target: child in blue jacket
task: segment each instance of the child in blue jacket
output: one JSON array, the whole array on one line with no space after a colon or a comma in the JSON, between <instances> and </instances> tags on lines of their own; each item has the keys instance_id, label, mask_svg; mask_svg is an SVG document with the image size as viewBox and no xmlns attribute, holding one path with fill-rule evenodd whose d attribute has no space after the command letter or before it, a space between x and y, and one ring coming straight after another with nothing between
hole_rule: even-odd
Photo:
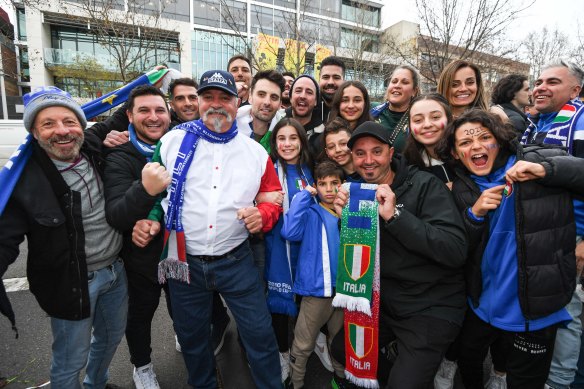
<instances>
[{"instance_id":1,"label":"child in blue jacket","mask_svg":"<svg viewBox=\"0 0 584 389\"><path fill-rule=\"evenodd\" d=\"M290 241L300 241L300 246L293 292L297 295L303 296L294 333L294 339L291 350L291 381L294 388L303 388L307 361L315 346L316 339L322 326L327 323L330 340L334 337L343 326L343 311L332 306L335 289L338 250L340 243L338 224L339 219L333 208L333 202L336 196L337 188L342 184L343 170L335 164L327 160L316 167L314 176L317 188L308 186L294 197L288 212L284 217L284 223L281 231L282 237ZM344 367L332 358L333 369L338 377L344 377ZM320 202L316 204L312 198L317 194Z\"/></svg>"}]
</instances>

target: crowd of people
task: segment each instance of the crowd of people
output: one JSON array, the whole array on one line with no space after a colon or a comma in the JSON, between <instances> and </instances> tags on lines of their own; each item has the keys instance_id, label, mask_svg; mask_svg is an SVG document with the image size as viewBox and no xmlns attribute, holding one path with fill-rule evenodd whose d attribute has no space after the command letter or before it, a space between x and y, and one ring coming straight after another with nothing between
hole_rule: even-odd
<instances>
[{"instance_id":1,"label":"crowd of people","mask_svg":"<svg viewBox=\"0 0 584 389\"><path fill-rule=\"evenodd\" d=\"M333 55L321 61L319 77L265 70L253 74L250 60L241 54L230 58L227 69L207 70L198 82L188 77L173 79L166 96L156 84L135 86L125 103L111 117L88 128L85 113L68 93L55 87L40 87L25 96L24 126L31 135L30 149L13 187L0 187L7 202L0 218L0 275L17 259L24 237L28 243L27 275L31 291L50 318L53 338L50 376L52 388L112 388L107 369L125 333L136 389L159 388L151 355L152 320L163 291L176 335L176 349L183 354L190 387L217 388L215 360L233 318L257 388L303 388L308 357L315 352L331 375L332 388L453 388L457 369L465 388L584 388L580 276L584 255L584 104L580 102L584 72L574 64L560 60L544 67L531 90L526 75L508 74L488 92L478 66L464 59L451 62L442 72L435 92L421 93L419 71L408 65L397 66L391 74L383 102L371 102L366 86L360 80L345 80L345 63ZM356 194L351 188L373 188L379 223L365 233L377 240L378 273L374 275L361 251L348 257L342 216ZM355 292L360 286L349 288L338 272L345 267L355 282L369 270L373 279L361 287L373 290L370 303L374 325L360 333L334 298L338 292ZM2 313L12 312L1 287L0 306ZM483 362L491 358L491 372L484 375ZM374 377L361 380L358 372L369 371Z\"/></svg>"}]
</instances>

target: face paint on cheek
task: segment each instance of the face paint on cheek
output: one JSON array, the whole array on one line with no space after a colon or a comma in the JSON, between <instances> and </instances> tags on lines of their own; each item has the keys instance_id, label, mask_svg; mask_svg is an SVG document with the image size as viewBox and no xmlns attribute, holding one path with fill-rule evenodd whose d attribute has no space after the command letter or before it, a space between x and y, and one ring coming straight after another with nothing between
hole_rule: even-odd
<instances>
[{"instance_id":1,"label":"face paint on cheek","mask_svg":"<svg viewBox=\"0 0 584 389\"><path fill-rule=\"evenodd\" d=\"M300 144L297 144L296 146L296 150L299 151L300 151L301 147Z\"/></svg>"},{"instance_id":2,"label":"face paint on cheek","mask_svg":"<svg viewBox=\"0 0 584 389\"><path fill-rule=\"evenodd\" d=\"M499 145L495 143L496 144L490 144L485 147L488 149L498 149L499 147Z\"/></svg>"},{"instance_id":3,"label":"face paint on cheek","mask_svg":"<svg viewBox=\"0 0 584 389\"><path fill-rule=\"evenodd\" d=\"M418 135L420 132L420 128L416 126L412 127L412 130L415 135Z\"/></svg>"},{"instance_id":4,"label":"face paint on cheek","mask_svg":"<svg viewBox=\"0 0 584 389\"><path fill-rule=\"evenodd\" d=\"M277 149L280 151L282 151L284 147L283 143L278 143L277 145Z\"/></svg>"},{"instance_id":5,"label":"face paint on cheek","mask_svg":"<svg viewBox=\"0 0 584 389\"><path fill-rule=\"evenodd\" d=\"M466 156L464 152L460 152L460 155L461 159L465 159Z\"/></svg>"}]
</instances>

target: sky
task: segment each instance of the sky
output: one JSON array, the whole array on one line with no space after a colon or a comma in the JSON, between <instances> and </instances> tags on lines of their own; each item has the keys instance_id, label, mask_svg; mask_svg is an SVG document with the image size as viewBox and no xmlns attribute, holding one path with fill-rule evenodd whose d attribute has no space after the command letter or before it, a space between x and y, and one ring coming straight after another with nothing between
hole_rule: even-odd
<instances>
[{"instance_id":1,"label":"sky","mask_svg":"<svg viewBox=\"0 0 584 389\"><path fill-rule=\"evenodd\" d=\"M569 35L576 34L577 28L577 17L584 15L584 0L535 0L534 4L522 13L522 15L514 24L510 26L510 36L517 41L521 41L530 32L547 26L549 29L553 29L557 26L559 30ZM383 27L385 28L401 20L405 20L416 22L418 18L415 4L415 0L384 0L384 6L382 9L382 19ZM511 3L521 3L521 0L507 0ZM523 3L528 4L530 0L524 0ZM582 21L582 29L584 33L584 21Z\"/></svg>"}]
</instances>

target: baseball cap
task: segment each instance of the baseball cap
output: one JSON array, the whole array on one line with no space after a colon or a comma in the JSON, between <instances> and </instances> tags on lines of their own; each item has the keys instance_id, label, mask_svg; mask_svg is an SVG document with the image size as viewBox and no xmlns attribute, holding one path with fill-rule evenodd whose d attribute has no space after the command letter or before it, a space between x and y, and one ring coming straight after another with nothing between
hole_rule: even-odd
<instances>
[{"instance_id":1,"label":"baseball cap","mask_svg":"<svg viewBox=\"0 0 584 389\"><path fill-rule=\"evenodd\" d=\"M389 131L379 123L371 121L366 121L357 127L353 132L347 144L347 145L351 150L356 140L362 137L369 136L373 137L377 139L381 142L387 144L391 146L391 142L389 140Z\"/></svg>"},{"instance_id":2,"label":"baseball cap","mask_svg":"<svg viewBox=\"0 0 584 389\"><path fill-rule=\"evenodd\" d=\"M200 78L199 87L197 91L199 94L207 90L212 89L219 89L224 91L234 96L238 97L237 88L233 76L228 72L220 70L212 70L204 73Z\"/></svg>"}]
</instances>

